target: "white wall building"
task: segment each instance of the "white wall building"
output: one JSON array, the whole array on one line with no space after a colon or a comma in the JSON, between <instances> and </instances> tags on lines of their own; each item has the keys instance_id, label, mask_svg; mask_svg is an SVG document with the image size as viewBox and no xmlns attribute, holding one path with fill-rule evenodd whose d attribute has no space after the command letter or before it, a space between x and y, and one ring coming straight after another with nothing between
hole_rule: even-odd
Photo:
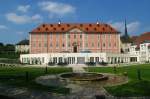
<instances>
[{"instance_id":1,"label":"white wall building","mask_svg":"<svg viewBox=\"0 0 150 99\"><path fill-rule=\"evenodd\" d=\"M53 62L57 64L58 63L63 62L67 62L69 64L83 64L87 62L97 62L95 63L103 62L107 62L112 64L117 63L128 63L130 62L130 58L129 55L125 54L120 54L104 53L44 53L42 54L25 54L20 56L20 59L22 63L35 64L40 64L38 65L42 64L45 65L49 63L49 62Z\"/></svg>"},{"instance_id":2,"label":"white wall building","mask_svg":"<svg viewBox=\"0 0 150 99\"><path fill-rule=\"evenodd\" d=\"M24 53L28 53L29 51L29 40L24 39L26 40L21 40L20 42L15 45L15 51L17 52Z\"/></svg>"},{"instance_id":3,"label":"white wall building","mask_svg":"<svg viewBox=\"0 0 150 99\"><path fill-rule=\"evenodd\" d=\"M130 53L129 51L130 56L130 60L132 61L143 62L150 62L150 42L145 42L139 45L140 46L136 45L132 45L130 48Z\"/></svg>"}]
</instances>

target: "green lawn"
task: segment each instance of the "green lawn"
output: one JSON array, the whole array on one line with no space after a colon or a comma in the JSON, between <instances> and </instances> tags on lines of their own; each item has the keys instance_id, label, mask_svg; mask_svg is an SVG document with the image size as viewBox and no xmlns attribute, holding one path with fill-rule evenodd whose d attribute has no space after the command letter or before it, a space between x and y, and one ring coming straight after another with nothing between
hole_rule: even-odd
<instances>
[{"instance_id":1,"label":"green lawn","mask_svg":"<svg viewBox=\"0 0 150 99\"><path fill-rule=\"evenodd\" d=\"M108 87L104 88L110 93L113 95L118 96L150 96L150 64L145 64L141 65L137 65L125 67L118 67L115 72L113 67L89 67L85 69L88 71L93 72L110 73L115 73L121 75L125 72L127 72L127 74L129 78L129 83L117 86ZM138 80L138 75L137 77L138 73L137 72L138 68L141 72L141 76L142 80Z\"/></svg>"},{"instance_id":2,"label":"green lawn","mask_svg":"<svg viewBox=\"0 0 150 99\"><path fill-rule=\"evenodd\" d=\"M48 86L43 86L39 84L38 85L35 81L35 78L42 75L53 74L57 74L67 72L72 72L72 69L70 68L63 67L49 68L47 69L47 73L45 72L46 70L45 68L29 67L1 67L0 70L0 82L6 85L8 85L20 87L26 87L30 89L34 89L37 90L35 89L42 90L52 92L60 93L64 94L69 93L69 89L62 86L58 86L56 87L52 86L46 87ZM28 72L29 76L28 81L26 81L26 72Z\"/></svg>"}]
</instances>

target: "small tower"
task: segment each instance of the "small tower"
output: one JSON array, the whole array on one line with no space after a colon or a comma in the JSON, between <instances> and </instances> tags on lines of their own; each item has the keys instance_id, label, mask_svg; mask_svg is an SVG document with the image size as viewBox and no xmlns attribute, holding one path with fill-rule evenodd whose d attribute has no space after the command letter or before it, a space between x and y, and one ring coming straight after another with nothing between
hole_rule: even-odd
<instances>
[{"instance_id":1,"label":"small tower","mask_svg":"<svg viewBox=\"0 0 150 99\"><path fill-rule=\"evenodd\" d=\"M126 18L125 20L125 34L124 35L127 40L129 37L127 29Z\"/></svg>"},{"instance_id":2,"label":"small tower","mask_svg":"<svg viewBox=\"0 0 150 99\"><path fill-rule=\"evenodd\" d=\"M126 19L125 21L125 26L124 35L121 36L121 41L124 43L131 43L132 42L128 33Z\"/></svg>"}]
</instances>

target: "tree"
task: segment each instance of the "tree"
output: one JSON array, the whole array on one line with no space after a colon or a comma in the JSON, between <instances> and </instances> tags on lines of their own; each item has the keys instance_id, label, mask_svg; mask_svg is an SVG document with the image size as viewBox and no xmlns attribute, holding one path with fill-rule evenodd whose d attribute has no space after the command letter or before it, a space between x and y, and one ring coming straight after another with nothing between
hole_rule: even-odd
<instances>
[{"instance_id":1,"label":"tree","mask_svg":"<svg viewBox=\"0 0 150 99\"><path fill-rule=\"evenodd\" d=\"M6 52L10 52L15 51L15 46L12 44L6 44L4 49L5 49Z\"/></svg>"},{"instance_id":2,"label":"tree","mask_svg":"<svg viewBox=\"0 0 150 99\"><path fill-rule=\"evenodd\" d=\"M0 42L0 52L1 54L4 49L4 44Z\"/></svg>"},{"instance_id":3,"label":"tree","mask_svg":"<svg viewBox=\"0 0 150 99\"><path fill-rule=\"evenodd\" d=\"M4 44L0 42L0 47L3 47L4 45Z\"/></svg>"}]
</instances>

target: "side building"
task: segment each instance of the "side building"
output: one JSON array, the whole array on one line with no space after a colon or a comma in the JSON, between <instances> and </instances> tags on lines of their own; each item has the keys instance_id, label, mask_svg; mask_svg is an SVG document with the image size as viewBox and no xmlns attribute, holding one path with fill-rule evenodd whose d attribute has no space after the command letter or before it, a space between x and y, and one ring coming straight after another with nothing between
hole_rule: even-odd
<instances>
[{"instance_id":1,"label":"side building","mask_svg":"<svg viewBox=\"0 0 150 99\"><path fill-rule=\"evenodd\" d=\"M136 39L134 36L134 41L132 45L131 44L130 52L131 53L129 53L131 57L131 61L144 62L150 62L150 32L148 32L141 34L141 35L136 37Z\"/></svg>"},{"instance_id":2,"label":"side building","mask_svg":"<svg viewBox=\"0 0 150 99\"><path fill-rule=\"evenodd\" d=\"M15 45L15 52L22 53L29 53L29 40L25 39L23 40L22 40Z\"/></svg>"}]
</instances>

